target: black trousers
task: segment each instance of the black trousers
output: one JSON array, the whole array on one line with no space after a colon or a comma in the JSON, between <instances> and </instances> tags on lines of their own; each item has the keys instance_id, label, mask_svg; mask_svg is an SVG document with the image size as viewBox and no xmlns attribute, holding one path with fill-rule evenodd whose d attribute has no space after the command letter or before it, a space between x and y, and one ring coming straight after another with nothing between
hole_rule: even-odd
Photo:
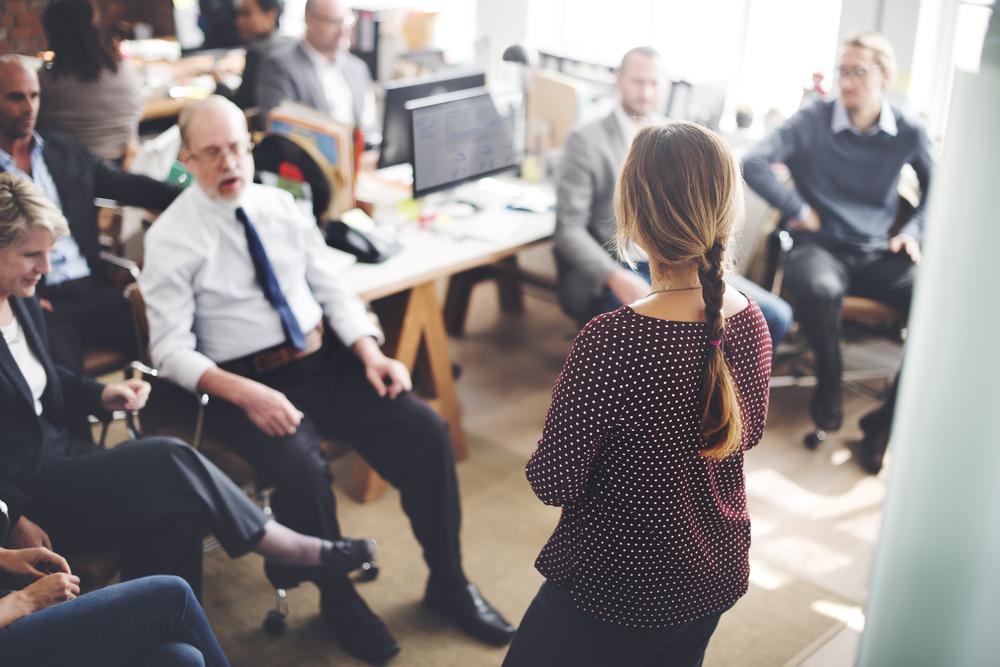
<instances>
[{"instance_id":1,"label":"black trousers","mask_svg":"<svg viewBox=\"0 0 1000 667\"><path fill-rule=\"evenodd\" d=\"M435 583L445 586L464 584L459 544L460 506L451 444L444 420L412 393L405 393L394 399L380 398L366 380L362 364L345 346L328 336L322 349L309 357L254 379L283 392L305 416L294 436L272 438L263 433L235 406L220 400L210 402L205 427L229 443L252 464L260 476L275 487L271 505L277 519L294 530L327 538L341 537L329 466L319 447L320 434L349 444L383 477L400 491L402 506L408 516ZM350 586L346 577L338 584Z\"/></svg>"},{"instance_id":2,"label":"black trousers","mask_svg":"<svg viewBox=\"0 0 1000 667\"><path fill-rule=\"evenodd\" d=\"M53 312L45 311L46 324L48 331L50 352L55 362L78 373L82 371L84 350L90 347L110 348L125 353L131 358L137 358L138 346L130 304L119 287L103 282L94 276L68 283L41 287L39 296L49 301L53 307Z\"/></svg>"},{"instance_id":3,"label":"black trousers","mask_svg":"<svg viewBox=\"0 0 1000 667\"><path fill-rule=\"evenodd\" d=\"M602 621L578 609L574 604L568 590L563 586L545 581L525 613L502 667L663 667L700 667L710 638L718 624L722 611L696 620L662 629L642 630Z\"/></svg>"},{"instance_id":4,"label":"black trousers","mask_svg":"<svg viewBox=\"0 0 1000 667\"><path fill-rule=\"evenodd\" d=\"M184 578L200 597L202 570L202 540L206 531L213 532L229 556L236 557L248 552L260 541L267 518L224 473L187 444L173 438L149 437L102 451L44 422L43 460L35 471L19 485L33 500L26 515L48 533L57 552L113 547L122 550L122 580L154 574L173 574ZM52 451L62 448L63 456L51 457Z\"/></svg>"},{"instance_id":5,"label":"black trousers","mask_svg":"<svg viewBox=\"0 0 1000 667\"><path fill-rule=\"evenodd\" d=\"M842 362L840 346L842 300L847 294L876 299L907 314L911 304L916 267L905 253L864 250L838 244L809 233L798 233L786 265L784 283L793 296L796 317L815 354L818 386L831 391L839 387L842 374Z\"/></svg>"}]
</instances>

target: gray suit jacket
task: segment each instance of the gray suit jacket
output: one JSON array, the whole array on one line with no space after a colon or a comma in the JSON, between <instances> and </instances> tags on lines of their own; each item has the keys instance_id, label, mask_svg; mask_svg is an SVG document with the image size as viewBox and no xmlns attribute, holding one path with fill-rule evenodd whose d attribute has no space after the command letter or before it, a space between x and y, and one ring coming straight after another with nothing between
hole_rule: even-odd
<instances>
[{"instance_id":1,"label":"gray suit jacket","mask_svg":"<svg viewBox=\"0 0 1000 667\"><path fill-rule=\"evenodd\" d=\"M560 304L568 314L579 320L589 316L595 302L602 294L608 278L620 265L609 247L615 231L613 200L617 176L626 154L626 143L615 113L574 130L568 137L557 179L557 200L555 249L558 271L558 293Z\"/></svg>"},{"instance_id":2,"label":"gray suit jacket","mask_svg":"<svg viewBox=\"0 0 1000 667\"><path fill-rule=\"evenodd\" d=\"M331 111L321 81L312 61L301 43L290 49L277 52L260 64L257 85L257 101L263 116L286 100L294 101L327 113ZM349 52L345 51L338 55L346 81L352 93L355 124L360 124L366 95L373 86L369 71L364 62ZM366 134L378 128L361 127Z\"/></svg>"}]
</instances>

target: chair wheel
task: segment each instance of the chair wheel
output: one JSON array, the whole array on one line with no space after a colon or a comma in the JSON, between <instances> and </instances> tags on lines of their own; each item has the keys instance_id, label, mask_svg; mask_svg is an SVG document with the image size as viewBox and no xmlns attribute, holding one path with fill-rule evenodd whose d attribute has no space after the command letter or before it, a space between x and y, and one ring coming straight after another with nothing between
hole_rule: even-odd
<instances>
[{"instance_id":1,"label":"chair wheel","mask_svg":"<svg viewBox=\"0 0 1000 667\"><path fill-rule=\"evenodd\" d=\"M806 435L804 439L804 444L807 449L814 450L827 438L827 433L820 429Z\"/></svg>"},{"instance_id":2,"label":"chair wheel","mask_svg":"<svg viewBox=\"0 0 1000 667\"><path fill-rule=\"evenodd\" d=\"M286 618L279 611L272 609L267 614L262 624L263 628L269 635L277 637L283 635L287 628Z\"/></svg>"},{"instance_id":3,"label":"chair wheel","mask_svg":"<svg viewBox=\"0 0 1000 667\"><path fill-rule=\"evenodd\" d=\"M367 582L374 581L379 575L379 567L374 561L368 561L370 562L363 563L356 576L356 580L359 582Z\"/></svg>"}]
</instances>

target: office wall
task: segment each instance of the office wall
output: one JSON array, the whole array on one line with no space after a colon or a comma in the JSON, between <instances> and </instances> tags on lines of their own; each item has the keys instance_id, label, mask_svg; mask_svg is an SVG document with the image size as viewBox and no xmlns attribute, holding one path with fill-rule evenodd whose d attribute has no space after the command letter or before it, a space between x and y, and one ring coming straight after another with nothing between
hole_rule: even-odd
<instances>
[{"instance_id":1,"label":"office wall","mask_svg":"<svg viewBox=\"0 0 1000 667\"><path fill-rule=\"evenodd\" d=\"M45 48L45 40L39 19L40 13L49 0L0 0L0 53L12 52L32 55Z\"/></svg>"}]
</instances>

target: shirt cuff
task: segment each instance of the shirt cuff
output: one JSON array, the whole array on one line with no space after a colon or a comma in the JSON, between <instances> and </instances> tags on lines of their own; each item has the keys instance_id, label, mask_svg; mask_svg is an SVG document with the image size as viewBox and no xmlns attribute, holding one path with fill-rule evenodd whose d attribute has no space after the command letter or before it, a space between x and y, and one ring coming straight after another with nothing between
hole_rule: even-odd
<instances>
[{"instance_id":1,"label":"shirt cuff","mask_svg":"<svg viewBox=\"0 0 1000 667\"><path fill-rule=\"evenodd\" d=\"M199 393L197 388L202 376L209 370L218 367L216 363L201 353L191 351L184 354L182 358L165 361L161 369L163 376L194 394Z\"/></svg>"},{"instance_id":2,"label":"shirt cuff","mask_svg":"<svg viewBox=\"0 0 1000 667\"><path fill-rule=\"evenodd\" d=\"M333 326L333 330L343 343L350 348L359 340L367 336L375 339L379 346L383 345L385 340L383 333L376 324L366 316L363 321L361 320L349 323L341 322Z\"/></svg>"}]
</instances>

